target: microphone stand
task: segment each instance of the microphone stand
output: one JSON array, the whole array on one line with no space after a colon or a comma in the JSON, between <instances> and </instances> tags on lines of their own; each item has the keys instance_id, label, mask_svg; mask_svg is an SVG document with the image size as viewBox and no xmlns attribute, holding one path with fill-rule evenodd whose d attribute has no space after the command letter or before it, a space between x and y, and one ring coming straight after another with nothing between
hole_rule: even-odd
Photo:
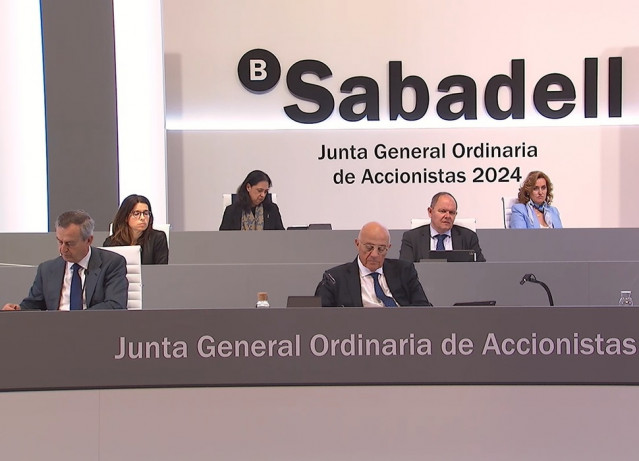
<instances>
[{"instance_id":1,"label":"microphone stand","mask_svg":"<svg viewBox=\"0 0 639 461\"><path fill-rule=\"evenodd\" d=\"M554 304L552 296L548 286L543 282L537 279L536 278L534 274L525 274L520 282L520 285L522 285L526 282L529 282L538 284L542 286L546 292L549 302L550 306L554 306Z\"/></svg>"}]
</instances>

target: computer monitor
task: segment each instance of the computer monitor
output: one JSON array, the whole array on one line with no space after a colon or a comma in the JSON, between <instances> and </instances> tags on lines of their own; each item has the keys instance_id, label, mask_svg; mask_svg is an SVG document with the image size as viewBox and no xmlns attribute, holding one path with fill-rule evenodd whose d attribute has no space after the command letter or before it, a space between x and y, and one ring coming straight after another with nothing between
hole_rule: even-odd
<instances>
[{"instance_id":1,"label":"computer monitor","mask_svg":"<svg viewBox=\"0 0 639 461\"><path fill-rule=\"evenodd\" d=\"M318 296L288 296L287 303L287 308L310 308L321 307L321 298Z\"/></svg>"},{"instance_id":2,"label":"computer monitor","mask_svg":"<svg viewBox=\"0 0 639 461\"><path fill-rule=\"evenodd\" d=\"M476 256L474 250L431 250L429 253L429 260L445 260L449 262L476 262Z\"/></svg>"},{"instance_id":3,"label":"computer monitor","mask_svg":"<svg viewBox=\"0 0 639 461\"><path fill-rule=\"evenodd\" d=\"M318 223L316 224L309 224L308 229L311 230L332 230L332 225L329 223Z\"/></svg>"},{"instance_id":4,"label":"computer monitor","mask_svg":"<svg viewBox=\"0 0 639 461\"><path fill-rule=\"evenodd\" d=\"M489 300L487 301L474 301L462 302L454 303L453 306L495 306L497 301L493 300Z\"/></svg>"}]
</instances>

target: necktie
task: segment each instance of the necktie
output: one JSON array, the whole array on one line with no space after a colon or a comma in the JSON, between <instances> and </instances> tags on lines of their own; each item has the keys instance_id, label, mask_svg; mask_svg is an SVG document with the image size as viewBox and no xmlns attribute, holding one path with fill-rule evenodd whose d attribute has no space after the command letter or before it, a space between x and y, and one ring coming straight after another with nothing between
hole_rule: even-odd
<instances>
[{"instance_id":1,"label":"necktie","mask_svg":"<svg viewBox=\"0 0 639 461\"><path fill-rule=\"evenodd\" d=\"M83 310L82 289L82 284L79 272L81 266L76 263L71 266L72 272L70 292L70 310Z\"/></svg>"},{"instance_id":2,"label":"necktie","mask_svg":"<svg viewBox=\"0 0 639 461\"><path fill-rule=\"evenodd\" d=\"M436 236L437 240L436 249L438 251L445 251L444 242L447 236L446 234L439 234L437 235Z\"/></svg>"},{"instance_id":3,"label":"necktie","mask_svg":"<svg viewBox=\"0 0 639 461\"><path fill-rule=\"evenodd\" d=\"M397 307L396 302L392 298L387 296L383 291L381 286L379 282L379 276L380 274L376 272L372 272L370 275L373 279L375 293L379 300L383 303L385 307Z\"/></svg>"}]
</instances>

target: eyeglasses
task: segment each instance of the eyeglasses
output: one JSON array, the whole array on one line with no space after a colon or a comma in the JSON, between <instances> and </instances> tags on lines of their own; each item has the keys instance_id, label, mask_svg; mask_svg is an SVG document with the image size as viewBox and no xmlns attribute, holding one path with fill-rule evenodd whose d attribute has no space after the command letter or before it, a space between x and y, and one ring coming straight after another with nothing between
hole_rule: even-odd
<instances>
[{"instance_id":1,"label":"eyeglasses","mask_svg":"<svg viewBox=\"0 0 639 461\"><path fill-rule=\"evenodd\" d=\"M144 210L146 211L135 211L131 212L131 216L137 218L137 219L141 219L141 217L148 218L151 216L151 212L148 210Z\"/></svg>"},{"instance_id":2,"label":"eyeglasses","mask_svg":"<svg viewBox=\"0 0 639 461\"><path fill-rule=\"evenodd\" d=\"M382 255L387 253L389 249L387 246L383 245L362 244L361 244L364 249L367 253L373 252L373 250L377 250L378 254Z\"/></svg>"}]
</instances>

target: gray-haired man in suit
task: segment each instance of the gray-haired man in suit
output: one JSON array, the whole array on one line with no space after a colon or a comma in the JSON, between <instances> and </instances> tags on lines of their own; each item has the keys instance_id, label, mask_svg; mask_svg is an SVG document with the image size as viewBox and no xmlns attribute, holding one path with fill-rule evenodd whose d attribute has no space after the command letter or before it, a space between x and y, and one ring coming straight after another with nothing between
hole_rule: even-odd
<instances>
[{"instance_id":1,"label":"gray-haired man in suit","mask_svg":"<svg viewBox=\"0 0 639 461\"><path fill-rule=\"evenodd\" d=\"M19 304L6 303L2 310L49 310L96 309L126 309L127 301L128 282L126 276L126 259L120 255L112 252L91 247L93 241L94 221L85 211L77 210L62 213L56 220L56 235L60 256L52 260L46 261L39 265L35 279L27 297ZM77 304L72 301L71 286L75 271L79 275Z\"/></svg>"}]
</instances>

